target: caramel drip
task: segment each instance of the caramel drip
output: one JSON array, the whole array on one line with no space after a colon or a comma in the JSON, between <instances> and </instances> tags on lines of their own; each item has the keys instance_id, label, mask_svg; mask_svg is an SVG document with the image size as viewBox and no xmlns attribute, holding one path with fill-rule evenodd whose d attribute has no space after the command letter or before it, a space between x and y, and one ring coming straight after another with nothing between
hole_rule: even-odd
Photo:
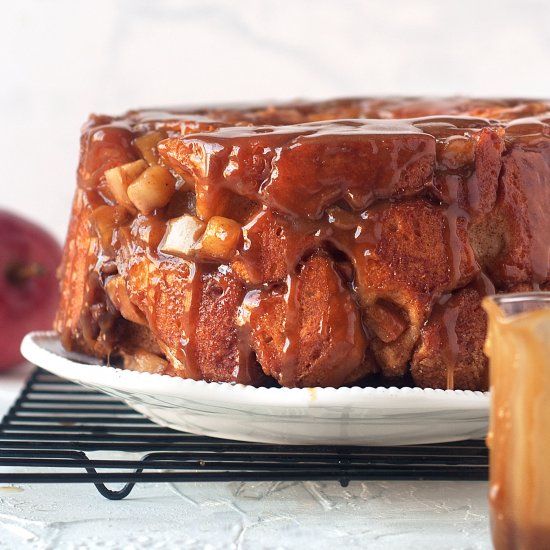
<instances>
[{"instance_id":1,"label":"caramel drip","mask_svg":"<svg viewBox=\"0 0 550 550\"><path fill-rule=\"evenodd\" d=\"M471 285L478 291L479 296L483 298L487 296L491 296L496 294L496 290L494 285L487 275L481 271L477 278L473 281ZM484 375L481 380L482 388L489 388L490 385L489 380L489 367L484 370Z\"/></svg>"},{"instance_id":2,"label":"caramel drip","mask_svg":"<svg viewBox=\"0 0 550 550\"><path fill-rule=\"evenodd\" d=\"M287 291L284 296L285 304L285 323L284 327L285 335L285 340L283 348L283 357L279 381L283 385L288 385L293 386L295 383L299 360L300 338L301 315L300 298L300 279L298 274L292 273L287 276Z\"/></svg>"},{"instance_id":3,"label":"caramel drip","mask_svg":"<svg viewBox=\"0 0 550 550\"><path fill-rule=\"evenodd\" d=\"M464 348L461 341L464 337L465 329L464 325L469 321L464 319L460 296L461 292L474 290L479 298L496 293L494 286L485 274L481 272L469 285L453 293L446 293L437 300L432 309L430 321L433 325L439 327L440 345L439 349L445 370L445 389L455 389L457 368L462 360L467 358L467 352ZM482 376L481 383L484 388L488 387L487 379Z\"/></svg>"},{"instance_id":4,"label":"caramel drip","mask_svg":"<svg viewBox=\"0 0 550 550\"><path fill-rule=\"evenodd\" d=\"M536 137L521 146L523 150L523 155L531 161L533 165L522 168L528 173L524 176L530 184L524 195L527 201L529 214L528 218L530 233L530 240L529 253L532 269L532 276L535 283L539 284L550 280L550 218L548 204L550 204L550 187L549 183L550 175L550 132L546 135Z\"/></svg>"},{"instance_id":5,"label":"caramel drip","mask_svg":"<svg viewBox=\"0 0 550 550\"><path fill-rule=\"evenodd\" d=\"M461 240L459 234L459 222L460 216L464 221L464 212L455 204L446 210L445 214L446 222L445 230L446 234L445 245L449 268L450 269L449 284L451 288L456 287L460 280L463 272L462 265L462 256L461 252L463 248L461 245Z\"/></svg>"},{"instance_id":6,"label":"caramel drip","mask_svg":"<svg viewBox=\"0 0 550 550\"><path fill-rule=\"evenodd\" d=\"M204 269L200 266L196 265L191 268L190 279L190 283L185 293L184 305L181 317L181 329L180 346L178 350L178 358L183 366L188 377L197 380L201 379L201 372L198 365L196 331L202 285L201 282Z\"/></svg>"},{"instance_id":7,"label":"caramel drip","mask_svg":"<svg viewBox=\"0 0 550 550\"><path fill-rule=\"evenodd\" d=\"M448 355L447 362L447 379L446 381L447 389L454 390L454 372L459 359L460 350L456 328L459 312L458 308L446 308L443 317L443 324L445 328L445 332L446 344L444 348Z\"/></svg>"},{"instance_id":8,"label":"caramel drip","mask_svg":"<svg viewBox=\"0 0 550 550\"><path fill-rule=\"evenodd\" d=\"M442 348L441 350L445 366L446 380L446 389L454 390L455 384L454 380L455 370L460 357L460 349L457 331L457 323L460 309L452 304L452 294L444 294L434 306L432 312L432 318L442 326Z\"/></svg>"},{"instance_id":9,"label":"caramel drip","mask_svg":"<svg viewBox=\"0 0 550 550\"><path fill-rule=\"evenodd\" d=\"M477 290L479 295L483 297L495 294L496 290L494 285L487 275L481 271L474 281L472 282L472 286Z\"/></svg>"},{"instance_id":10,"label":"caramel drip","mask_svg":"<svg viewBox=\"0 0 550 550\"><path fill-rule=\"evenodd\" d=\"M253 290L246 293L238 310L236 323L238 356L238 363L234 376L235 382L245 384L252 384L256 382L255 377L255 372L258 368L252 348L251 323L251 317L255 308L259 305L261 295L261 291L257 290Z\"/></svg>"}]
</instances>

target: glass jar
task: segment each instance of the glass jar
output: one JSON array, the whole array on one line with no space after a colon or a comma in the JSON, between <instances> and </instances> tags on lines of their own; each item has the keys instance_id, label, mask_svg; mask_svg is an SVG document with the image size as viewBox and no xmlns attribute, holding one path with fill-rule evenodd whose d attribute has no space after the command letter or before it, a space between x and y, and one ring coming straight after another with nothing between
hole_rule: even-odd
<instances>
[{"instance_id":1,"label":"glass jar","mask_svg":"<svg viewBox=\"0 0 550 550\"><path fill-rule=\"evenodd\" d=\"M492 537L496 550L520 550L550 549L550 293L503 294L485 298L483 306L488 315L488 333L485 350L490 360L491 415L487 441L490 451L490 490L489 494Z\"/></svg>"}]
</instances>

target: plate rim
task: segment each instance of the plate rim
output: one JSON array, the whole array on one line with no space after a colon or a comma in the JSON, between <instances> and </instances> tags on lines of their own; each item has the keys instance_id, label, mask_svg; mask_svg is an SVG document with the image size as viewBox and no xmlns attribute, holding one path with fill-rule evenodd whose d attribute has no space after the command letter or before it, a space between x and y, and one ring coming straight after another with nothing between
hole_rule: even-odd
<instances>
[{"instance_id":1,"label":"plate rim","mask_svg":"<svg viewBox=\"0 0 550 550\"><path fill-rule=\"evenodd\" d=\"M98 389L109 382L109 387L124 389L127 393L144 391L143 383L151 384L149 390L160 395L179 395L183 397L192 395L194 400L207 399L222 399L232 401L238 398L240 405L255 404L295 407L307 405L308 407L355 406L361 405L365 408L379 408L375 405L382 400L387 407L388 398L392 400L397 412L400 408L399 403L401 397L411 407L411 399L427 410L439 409L443 406L447 409L476 409L488 411L490 392L466 390L449 390L413 387L358 387L324 388L320 387L304 388L256 387L247 385L187 379L161 374L127 370L107 365L99 359L69 352L62 355L46 347L42 342L49 342L60 345L59 335L54 331L32 331L25 336L21 344L21 352L28 361L66 379L85 385L93 372L98 373L97 384ZM85 381L80 380L79 373L84 367ZM92 363L84 363L86 357ZM58 365L52 366L54 360ZM360 403L364 399L368 400Z\"/></svg>"}]
</instances>

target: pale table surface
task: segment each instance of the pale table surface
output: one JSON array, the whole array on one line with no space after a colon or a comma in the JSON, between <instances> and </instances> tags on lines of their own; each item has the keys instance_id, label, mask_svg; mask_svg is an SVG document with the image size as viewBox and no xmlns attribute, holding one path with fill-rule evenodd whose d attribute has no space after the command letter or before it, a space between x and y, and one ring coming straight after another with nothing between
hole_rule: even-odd
<instances>
[{"instance_id":1,"label":"pale table surface","mask_svg":"<svg viewBox=\"0 0 550 550\"><path fill-rule=\"evenodd\" d=\"M347 489L334 482L193 483L138 484L129 497L121 501L107 501L90 485L40 485L0 486L0 549L78 550L83 549L261 549L314 548L318 550L342 548L397 549L491 549L488 523L487 484L483 482L389 481L351 482ZM30 367L24 366L16 371L0 377L0 417L4 414L15 398Z\"/></svg>"}]
</instances>

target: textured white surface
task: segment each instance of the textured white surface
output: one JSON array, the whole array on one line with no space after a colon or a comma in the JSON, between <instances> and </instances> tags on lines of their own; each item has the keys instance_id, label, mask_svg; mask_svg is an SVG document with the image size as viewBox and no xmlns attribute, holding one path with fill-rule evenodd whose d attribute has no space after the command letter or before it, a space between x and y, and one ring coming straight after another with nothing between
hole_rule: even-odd
<instances>
[{"instance_id":1,"label":"textured white surface","mask_svg":"<svg viewBox=\"0 0 550 550\"><path fill-rule=\"evenodd\" d=\"M346 489L333 482L138 484L127 499L120 501L107 501L90 485L0 485L0 550L102 550L106 549L241 550L311 548L332 550L336 548L386 550L415 550L419 548L463 550L490 549L487 500L487 484L482 482L373 481L369 482L352 482ZM0 379L0 418L15 398L29 370L28 364Z\"/></svg>"},{"instance_id":2,"label":"textured white surface","mask_svg":"<svg viewBox=\"0 0 550 550\"><path fill-rule=\"evenodd\" d=\"M117 113L136 106L307 97L324 97L359 94L441 94L549 96L550 72L546 69L550 51L550 3L543 0L464 0L457 2L430 0L315 0L238 0L51 0L20 0L2 3L0 22L0 158L2 165L0 207L10 207L47 225L61 240L65 234L77 160L79 128L90 111Z\"/></svg>"},{"instance_id":3,"label":"textured white surface","mask_svg":"<svg viewBox=\"0 0 550 550\"><path fill-rule=\"evenodd\" d=\"M491 548L488 525L487 484L483 482L374 481L370 482L352 482L346 489L333 482L138 484L124 501L107 501L90 485L0 485L0 550L71 550L106 549L241 550L311 548L331 550L336 548L386 550L415 550L419 548L467 550ZM0 379L0 418L15 399L30 366L24 364L20 369Z\"/></svg>"},{"instance_id":4,"label":"textured white surface","mask_svg":"<svg viewBox=\"0 0 550 550\"><path fill-rule=\"evenodd\" d=\"M112 548L128 550L139 549L251 549L315 548L319 550L331 550L335 548L384 550L449 549L490 549L486 500L486 484L477 482L353 482L345 489L333 482L294 482L236 483L142 484L124 501L106 501L90 486L62 485L25 485L9 490L0 488L0 549L75 550Z\"/></svg>"}]
</instances>

